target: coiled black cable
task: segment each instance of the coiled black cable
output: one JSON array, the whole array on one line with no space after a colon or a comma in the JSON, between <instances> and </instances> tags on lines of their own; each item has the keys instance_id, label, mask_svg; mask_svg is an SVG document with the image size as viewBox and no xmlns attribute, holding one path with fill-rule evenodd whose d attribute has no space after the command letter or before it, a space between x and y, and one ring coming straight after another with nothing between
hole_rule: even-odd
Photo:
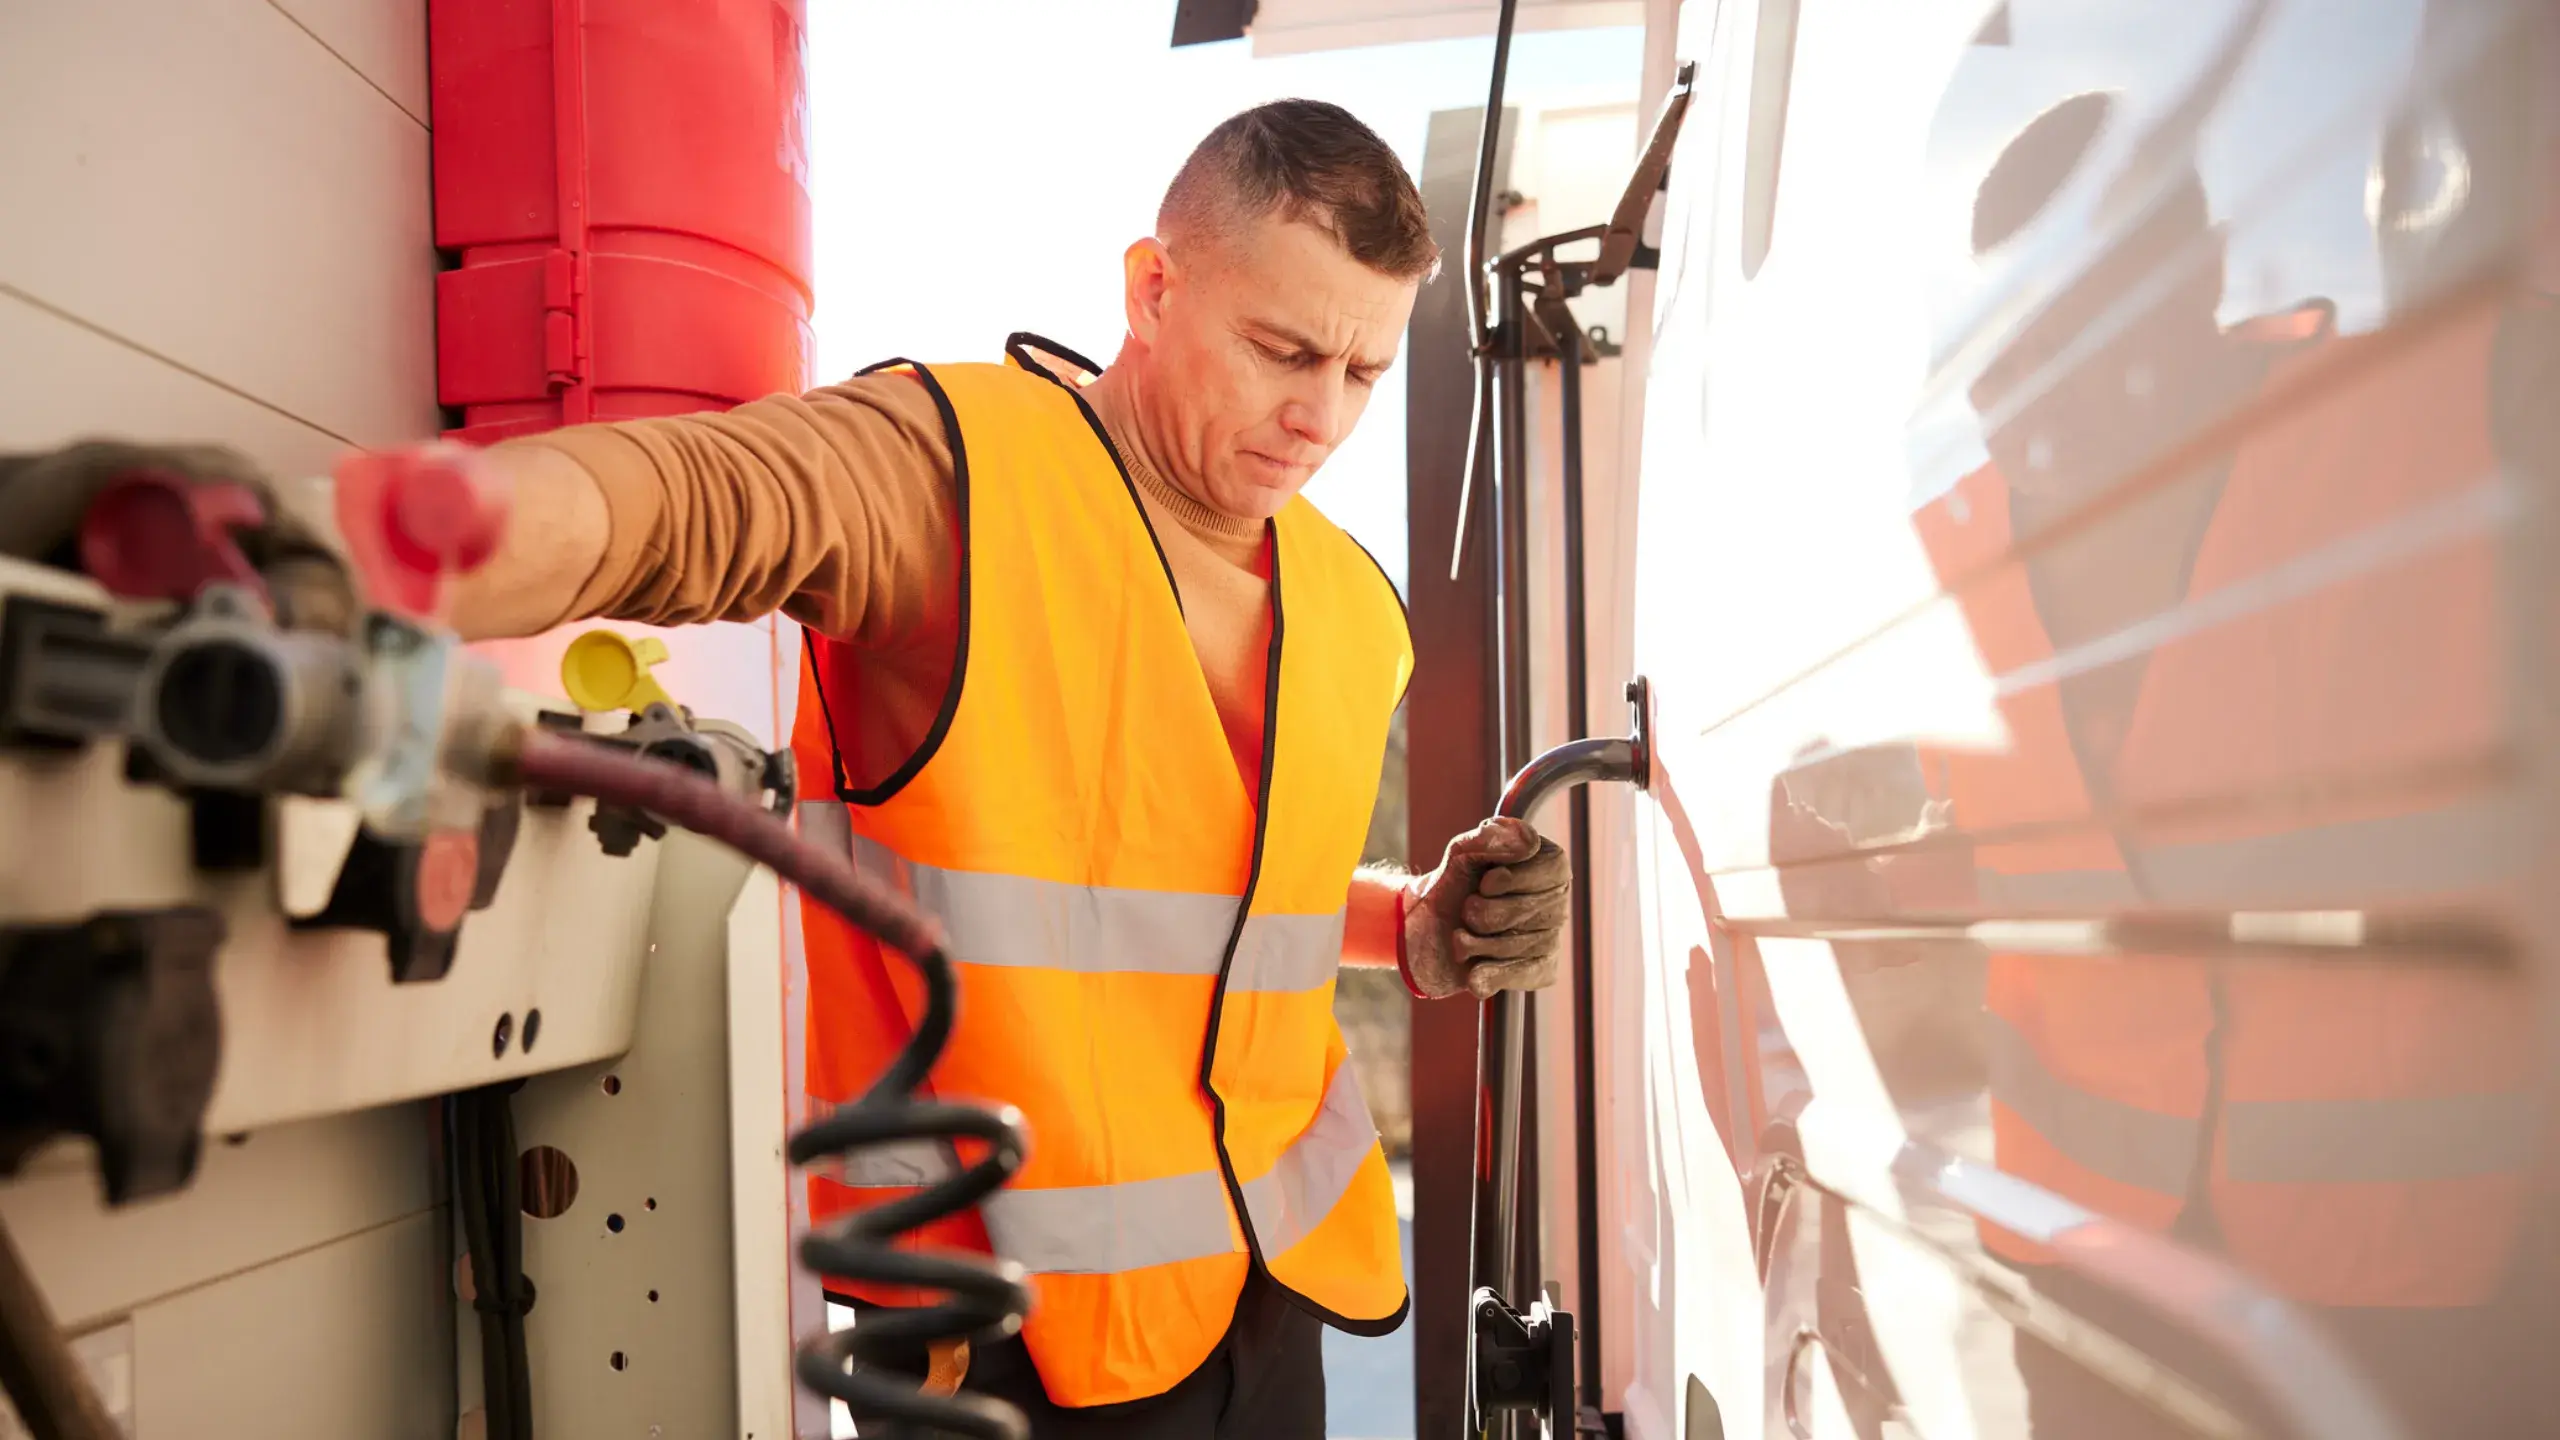
<instances>
[{"instance_id":1,"label":"coiled black cable","mask_svg":"<svg viewBox=\"0 0 2560 1440\"><path fill-rule=\"evenodd\" d=\"M925 1396L906 1378L879 1368L885 1358L951 1338L1011 1335L1018 1328L1031 1300L1019 1266L955 1254L895 1249L897 1238L976 1204L1004 1184L1022 1163L1025 1147L1017 1113L912 1098L948 1038L955 1011L956 988L948 959L937 948L914 957L927 987L926 1011L912 1039L865 1096L802 1129L789 1141L789 1157L800 1166L901 1142L975 1140L987 1147L980 1160L913 1194L871 1207L802 1242L800 1258L813 1272L838 1279L931 1289L948 1297L924 1308L869 1308L851 1329L816 1337L800 1349L795 1372L807 1387L844 1402L858 1424L867 1416L886 1420L902 1435L906 1426L988 1440L1021 1440L1028 1429L1015 1407L984 1396Z\"/></svg>"},{"instance_id":2,"label":"coiled black cable","mask_svg":"<svg viewBox=\"0 0 2560 1440\"><path fill-rule=\"evenodd\" d=\"M958 1141L985 1146L982 1157L915 1193L867 1209L801 1243L801 1262L823 1277L940 1292L936 1304L867 1310L851 1330L812 1337L797 1351L796 1375L808 1389L845 1403L865 1437L963 1436L973 1440L1025 1440L1028 1426L1017 1408L987 1396L924 1394L915 1378L882 1367L884 1357L945 1340L995 1341L1018 1332L1032 1294L1019 1265L972 1255L898 1249L897 1239L981 1202L1020 1169L1027 1147L1018 1112L915 1098L952 1033L957 986L936 925L897 894L858 872L848 857L803 842L786 821L692 772L542 730L527 730L499 766L516 783L635 808L732 847L914 962L926 986L926 1009L911 1039L864 1095L792 1136L787 1153L798 1166L916 1141L939 1142L957 1158Z\"/></svg>"}]
</instances>

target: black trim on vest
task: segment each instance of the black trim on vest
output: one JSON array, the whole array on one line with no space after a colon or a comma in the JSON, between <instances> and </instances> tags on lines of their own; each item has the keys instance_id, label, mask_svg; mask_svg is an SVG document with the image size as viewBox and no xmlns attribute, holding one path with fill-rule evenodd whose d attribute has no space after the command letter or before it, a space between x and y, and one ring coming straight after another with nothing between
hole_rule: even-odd
<instances>
[{"instance_id":1,"label":"black trim on vest","mask_svg":"<svg viewBox=\"0 0 2560 1440\"><path fill-rule=\"evenodd\" d=\"M952 459L955 516L960 556L957 583L957 631L950 678L932 726L915 751L876 786L866 790L852 789L820 671L815 630L803 627L812 685L817 695L827 733L837 797L846 804L869 807L885 804L913 780L945 742L959 706L968 667L972 608L969 468L963 434L952 401L925 365L898 357L862 369L862 376L905 365L926 388L942 420Z\"/></svg>"},{"instance_id":2,"label":"black trim on vest","mask_svg":"<svg viewBox=\"0 0 2560 1440\"><path fill-rule=\"evenodd\" d=\"M1400 1328L1410 1313L1412 1302L1411 1286L1406 1287L1404 1298L1390 1316L1378 1321L1360 1321L1334 1312L1278 1282L1275 1277L1273 1284L1290 1302L1332 1328L1363 1338L1380 1338L1393 1333Z\"/></svg>"},{"instance_id":3,"label":"black trim on vest","mask_svg":"<svg viewBox=\"0 0 2560 1440\"><path fill-rule=\"evenodd\" d=\"M810 672L811 683L821 712L822 722L828 742L834 792L840 802L850 804L853 793L832 713L819 672L820 665L814 628L803 626L804 653Z\"/></svg>"},{"instance_id":4,"label":"black trim on vest","mask_svg":"<svg viewBox=\"0 0 2560 1440\"><path fill-rule=\"evenodd\" d=\"M1252 1265L1298 1308L1347 1333L1373 1338L1390 1334L1401 1325L1411 1307L1411 1287L1394 1313L1381 1321L1362 1321L1339 1315L1287 1286L1270 1271L1225 1140L1226 1109L1212 1079L1229 978L1262 873L1276 754L1285 616L1282 600L1282 558L1276 521L1265 521L1266 541L1272 556L1270 590L1272 624L1267 657L1261 773L1259 778L1251 864L1248 880L1214 986L1199 1082L1212 1107L1214 1141L1220 1169L1247 1243Z\"/></svg>"},{"instance_id":5,"label":"black trim on vest","mask_svg":"<svg viewBox=\"0 0 2560 1440\"><path fill-rule=\"evenodd\" d=\"M1412 650L1410 609L1402 593L1395 585L1383 566L1366 546L1344 528L1341 532L1371 563L1395 600L1405 623L1408 652ZM1413 682L1414 670L1409 668L1394 708L1401 708Z\"/></svg>"},{"instance_id":6,"label":"black trim on vest","mask_svg":"<svg viewBox=\"0 0 2560 1440\"><path fill-rule=\"evenodd\" d=\"M1262 875L1275 758L1285 617L1282 602L1282 564L1275 522L1266 521L1266 541L1272 552L1270 587L1271 633L1267 648L1263 740L1249 875L1214 984L1198 1082L1212 1107L1215 1147L1220 1169L1247 1242L1252 1265L1268 1276L1268 1266L1226 1144L1226 1109L1213 1080L1224 1002L1232 968ZM1284 1285L1280 1289L1296 1298Z\"/></svg>"},{"instance_id":7,"label":"black trim on vest","mask_svg":"<svg viewBox=\"0 0 2560 1440\"><path fill-rule=\"evenodd\" d=\"M1045 367L1034 364L1025 352L1035 348L1055 358L1067 361L1089 375L1099 377L1104 367L1070 348L1029 331L1016 331L1008 336L1005 345L1006 355L1058 383L1066 384Z\"/></svg>"},{"instance_id":8,"label":"black trim on vest","mask_svg":"<svg viewBox=\"0 0 2560 1440\"><path fill-rule=\"evenodd\" d=\"M1025 369L1059 386L1071 397L1120 476L1131 503L1154 548L1179 614L1187 617L1178 583L1174 579L1168 557L1127 465L1098 416L1078 388L1031 358L1027 351L1034 346L1083 369L1086 373L1098 375L1101 368L1071 350L1028 332L1016 332L1006 340L1005 353Z\"/></svg>"}]
</instances>

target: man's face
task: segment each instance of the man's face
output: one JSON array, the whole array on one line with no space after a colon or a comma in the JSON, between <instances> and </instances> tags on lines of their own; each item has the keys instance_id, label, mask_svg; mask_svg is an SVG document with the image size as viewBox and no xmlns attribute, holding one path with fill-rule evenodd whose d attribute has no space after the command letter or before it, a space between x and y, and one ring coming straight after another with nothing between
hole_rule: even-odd
<instances>
[{"instance_id":1,"label":"man's face","mask_svg":"<svg viewBox=\"0 0 2560 1440\"><path fill-rule=\"evenodd\" d=\"M1415 299L1418 283L1390 278L1353 259L1330 234L1311 224L1265 217L1222 243L1200 243L1173 257L1150 240L1133 247L1127 261L1131 333L1149 349L1154 430L1180 480L1202 487L1198 498L1220 512L1242 519L1265 519L1283 508L1349 434L1394 356Z\"/></svg>"}]
</instances>

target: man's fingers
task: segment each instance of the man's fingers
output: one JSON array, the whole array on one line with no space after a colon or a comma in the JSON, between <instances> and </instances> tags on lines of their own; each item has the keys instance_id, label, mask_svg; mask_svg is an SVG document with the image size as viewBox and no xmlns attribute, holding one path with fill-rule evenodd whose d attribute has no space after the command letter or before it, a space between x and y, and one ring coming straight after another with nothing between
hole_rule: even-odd
<instances>
[{"instance_id":1,"label":"man's fingers","mask_svg":"<svg viewBox=\"0 0 2560 1440\"><path fill-rule=\"evenodd\" d=\"M1482 865L1505 865L1528 860L1536 854L1542 842L1535 829L1523 821L1506 817L1488 820L1451 843L1450 852L1454 858Z\"/></svg>"},{"instance_id":2,"label":"man's fingers","mask_svg":"<svg viewBox=\"0 0 2560 1440\"><path fill-rule=\"evenodd\" d=\"M1569 905L1569 891L1562 886L1525 895L1498 897L1480 894L1466 898L1461 908L1461 923L1466 930L1488 935L1512 931L1561 928Z\"/></svg>"},{"instance_id":3,"label":"man's fingers","mask_svg":"<svg viewBox=\"0 0 2560 1440\"><path fill-rule=\"evenodd\" d=\"M1464 929L1453 932L1451 949L1462 963L1472 964L1483 960L1518 960L1552 952L1557 946L1561 931L1553 927L1487 935Z\"/></svg>"},{"instance_id":4,"label":"man's fingers","mask_svg":"<svg viewBox=\"0 0 2560 1440\"><path fill-rule=\"evenodd\" d=\"M1535 851L1513 862L1488 869L1479 879L1476 893L1486 896L1503 896L1565 889L1571 881L1571 866L1564 852L1554 842L1541 840Z\"/></svg>"},{"instance_id":5,"label":"man's fingers","mask_svg":"<svg viewBox=\"0 0 2560 1440\"><path fill-rule=\"evenodd\" d=\"M1479 999L1489 998L1498 991L1520 991L1542 989L1552 985L1557 978L1558 966L1554 957L1550 955L1534 959L1506 961L1490 961L1471 967L1467 973L1468 990Z\"/></svg>"}]
</instances>

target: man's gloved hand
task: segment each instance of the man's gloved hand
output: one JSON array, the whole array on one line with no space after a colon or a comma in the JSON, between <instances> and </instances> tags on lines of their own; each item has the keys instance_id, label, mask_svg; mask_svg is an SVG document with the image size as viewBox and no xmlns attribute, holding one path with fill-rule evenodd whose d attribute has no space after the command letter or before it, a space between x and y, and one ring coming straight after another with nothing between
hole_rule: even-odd
<instances>
[{"instance_id":1,"label":"man's gloved hand","mask_svg":"<svg viewBox=\"0 0 2560 1440\"><path fill-rule=\"evenodd\" d=\"M1497 817L1450 841L1440 867L1415 881L1404 909L1401 956L1408 986L1426 999L1468 991L1482 999L1498 991L1542 989L1556 980L1568 911L1570 863L1563 851L1524 821Z\"/></svg>"}]
</instances>

